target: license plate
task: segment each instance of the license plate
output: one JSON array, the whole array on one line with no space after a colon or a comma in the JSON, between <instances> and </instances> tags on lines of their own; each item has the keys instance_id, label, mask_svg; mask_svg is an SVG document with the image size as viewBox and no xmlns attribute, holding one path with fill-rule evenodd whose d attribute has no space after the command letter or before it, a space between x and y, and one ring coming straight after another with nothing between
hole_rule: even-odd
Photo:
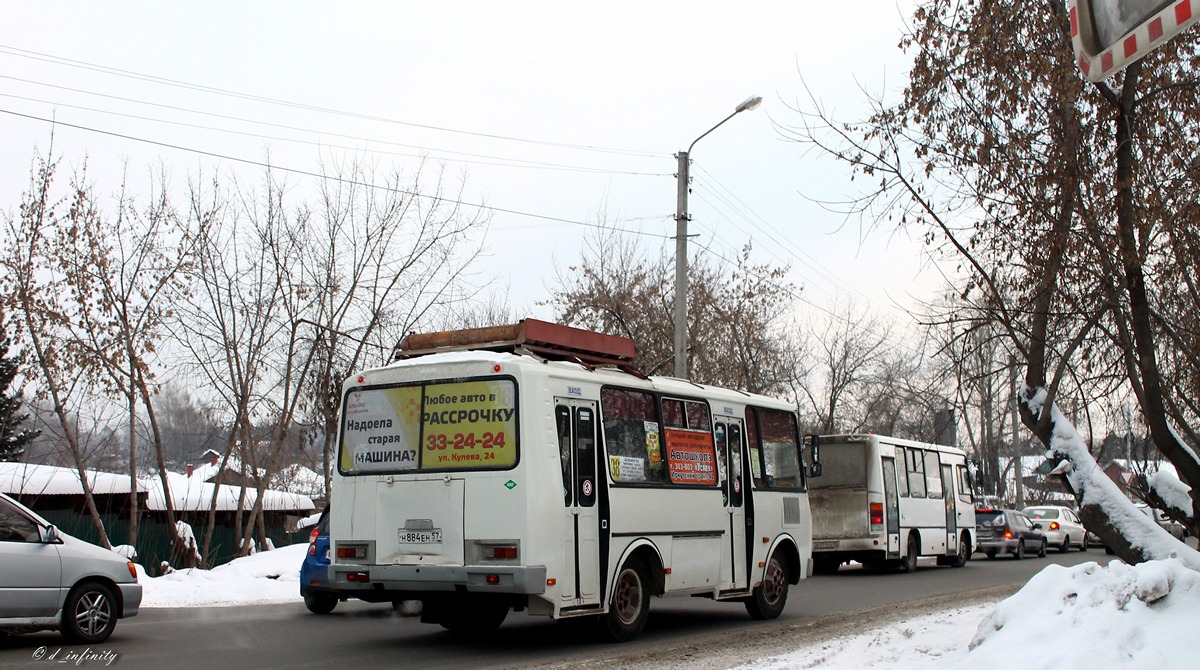
<instances>
[{"instance_id":1,"label":"license plate","mask_svg":"<svg viewBox=\"0 0 1200 670\"><path fill-rule=\"evenodd\" d=\"M816 551L827 551L836 550L838 545L838 541L817 541L813 543L813 549Z\"/></svg>"},{"instance_id":2,"label":"license plate","mask_svg":"<svg viewBox=\"0 0 1200 670\"><path fill-rule=\"evenodd\" d=\"M402 544L438 544L442 543L442 531L438 529L412 530L404 529L399 529L398 534L398 541Z\"/></svg>"}]
</instances>

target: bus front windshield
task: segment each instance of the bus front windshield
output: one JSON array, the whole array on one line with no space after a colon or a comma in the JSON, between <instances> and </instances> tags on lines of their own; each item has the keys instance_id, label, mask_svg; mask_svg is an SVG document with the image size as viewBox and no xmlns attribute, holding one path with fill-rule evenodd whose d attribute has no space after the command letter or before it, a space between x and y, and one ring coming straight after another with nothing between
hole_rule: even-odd
<instances>
[{"instance_id":1,"label":"bus front windshield","mask_svg":"<svg viewBox=\"0 0 1200 670\"><path fill-rule=\"evenodd\" d=\"M510 379L487 379L483 380L454 381L383 387L351 388L343 400L342 429L338 460L339 471L348 475L425 470L501 469L514 466L518 460L516 384Z\"/></svg>"}]
</instances>

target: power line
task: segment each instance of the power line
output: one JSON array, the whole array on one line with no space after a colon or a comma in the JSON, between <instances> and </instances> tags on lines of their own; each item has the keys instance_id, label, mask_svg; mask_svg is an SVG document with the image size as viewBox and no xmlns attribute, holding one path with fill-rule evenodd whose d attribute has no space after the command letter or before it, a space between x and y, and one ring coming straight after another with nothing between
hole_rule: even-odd
<instances>
[{"instance_id":1,"label":"power line","mask_svg":"<svg viewBox=\"0 0 1200 670\"><path fill-rule=\"evenodd\" d=\"M448 128L393 119L244 93L155 76L56 56L0 44L0 53L117 76L168 86L297 109L428 130L484 138L579 150L657 158L669 156L663 153L555 142Z\"/></svg>"},{"instance_id":2,"label":"power line","mask_svg":"<svg viewBox=\"0 0 1200 670\"><path fill-rule=\"evenodd\" d=\"M424 155L339 145L221 128L179 121L173 121L134 114L99 109L67 103L62 103L1 92L0 97L44 104L142 121L147 121L180 127L197 129L268 140L351 151L366 151L381 155L420 158ZM487 160L470 160L444 157L440 159L460 163L528 169L541 169L558 171L633 176L648 176L665 177L670 175L666 173L650 173L625 171L504 158L446 150L433 149L435 152L491 159ZM424 147L335 133L327 133L297 127L213 114L217 117L316 134L323 134L365 142L419 149ZM209 114L205 112L191 112L198 114ZM1 74L0 78L9 78Z\"/></svg>"},{"instance_id":3,"label":"power line","mask_svg":"<svg viewBox=\"0 0 1200 670\"><path fill-rule=\"evenodd\" d=\"M447 159L465 163L519 167L527 167L607 174L641 176L672 176L667 173L652 173L587 167L486 155L420 146L278 123L198 110L179 106L153 102L70 87L51 84L0 74L0 78L32 85L124 102L210 117L320 135L336 137L358 141L485 159L489 161L506 161L502 163L453 159ZM264 135L248 132L113 111L10 94L0 93L0 96L128 118L272 140L323 146L353 150L354 148L319 143L291 138ZM389 155L414 156L410 154L375 151Z\"/></svg>"},{"instance_id":4,"label":"power line","mask_svg":"<svg viewBox=\"0 0 1200 670\"><path fill-rule=\"evenodd\" d=\"M532 218L548 221L663 239L670 239L670 236L642 231L623 229L605 225L555 217L459 200L423 194L419 192L368 183L340 177L325 175L306 170L271 164L253 160L162 142L21 113L1 108L0 113L27 119L161 147L264 168L355 186L360 186L430 200L441 201L461 206L475 208L488 211Z\"/></svg>"}]
</instances>

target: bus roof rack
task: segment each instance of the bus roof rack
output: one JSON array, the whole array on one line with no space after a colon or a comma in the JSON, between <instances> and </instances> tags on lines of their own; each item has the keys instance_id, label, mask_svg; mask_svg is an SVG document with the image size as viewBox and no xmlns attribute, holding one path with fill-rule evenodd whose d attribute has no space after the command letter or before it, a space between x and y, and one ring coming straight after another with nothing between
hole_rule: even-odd
<instances>
[{"instance_id":1,"label":"bus roof rack","mask_svg":"<svg viewBox=\"0 0 1200 670\"><path fill-rule=\"evenodd\" d=\"M428 333L410 333L399 342L393 352L392 360L400 360L436 353L461 350L484 350L531 354L544 359L574 361L589 365L612 365L639 376L645 376L630 367L637 351L633 340L626 337L609 335L528 318L514 324Z\"/></svg>"}]
</instances>

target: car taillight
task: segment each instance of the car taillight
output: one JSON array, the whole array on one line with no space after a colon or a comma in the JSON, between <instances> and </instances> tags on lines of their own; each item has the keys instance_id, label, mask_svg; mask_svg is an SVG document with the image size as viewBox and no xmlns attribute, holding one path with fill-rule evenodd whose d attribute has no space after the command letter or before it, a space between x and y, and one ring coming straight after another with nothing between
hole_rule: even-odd
<instances>
[{"instance_id":1,"label":"car taillight","mask_svg":"<svg viewBox=\"0 0 1200 670\"><path fill-rule=\"evenodd\" d=\"M308 556L317 556L317 536L320 535L315 526L314 526L311 533L308 534Z\"/></svg>"},{"instance_id":2,"label":"car taillight","mask_svg":"<svg viewBox=\"0 0 1200 670\"><path fill-rule=\"evenodd\" d=\"M869 504L869 519L872 532L877 532L883 529L884 521L883 504L881 503L873 502Z\"/></svg>"},{"instance_id":3,"label":"car taillight","mask_svg":"<svg viewBox=\"0 0 1200 670\"><path fill-rule=\"evenodd\" d=\"M1058 522L1051 522L1049 526L1050 531L1051 530L1058 530L1060 526L1059 526Z\"/></svg>"},{"instance_id":4,"label":"car taillight","mask_svg":"<svg viewBox=\"0 0 1200 670\"><path fill-rule=\"evenodd\" d=\"M1010 529L1006 529L1004 535L1005 539L1010 539L1013 537L1013 533Z\"/></svg>"}]
</instances>

